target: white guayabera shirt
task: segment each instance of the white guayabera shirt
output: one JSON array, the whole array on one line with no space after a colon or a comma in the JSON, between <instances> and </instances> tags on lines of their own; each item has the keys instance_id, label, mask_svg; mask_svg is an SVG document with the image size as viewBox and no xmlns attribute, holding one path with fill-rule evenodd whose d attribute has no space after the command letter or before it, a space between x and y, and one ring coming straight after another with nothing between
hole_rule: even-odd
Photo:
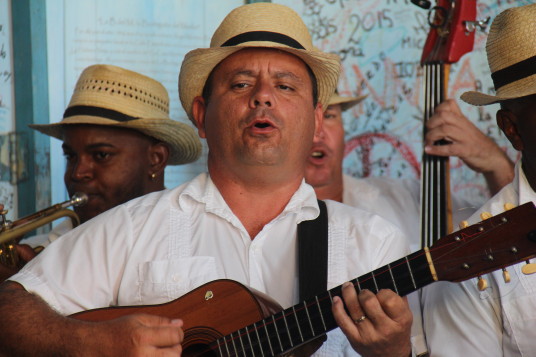
<instances>
[{"instance_id":1,"label":"white guayabera shirt","mask_svg":"<svg viewBox=\"0 0 536 357\"><path fill-rule=\"evenodd\" d=\"M267 224L253 241L241 223L229 208L207 173L176 188L153 193L133 200L110 210L81 225L52 243L48 248L11 279L20 283L29 291L38 294L62 314L71 314L82 310L115 305L132 305L164 303L174 299L209 281L225 278L234 280L269 295L285 308L297 303L296 234L298 222L317 218L319 210L313 188L303 182L280 215ZM408 254L405 238L397 228L380 217L333 201L328 201L329 231L328 274L328 288L334 287ZM356 355L339 329L335 329L317 354L326 356L341 355Z\"/></svg>"},{"instance_id":2,"label":"white guayabera shirt","mask_svg":"<svg viewBox=\"0 0 536 357\"><path fill-rule=\"evenodd\" d=\"M484 356L488 357L501 356L507 357L520 356L534 356L536 352L536 274L526 275L521 272L524 262L507 268L511 278L510 283L505 283L501 270L483 276L488 282L489 287L483 291L478 291L476 278L462 283L454 283L442 282L433 284L423 290L423 316L428 345L432 356ZM518 161L515 179L491 199L469 219L470 225L481 221L480 214L485 211L494 215L504 212L504 204L509 203L517 205L529 202L536 203L536 194L530 187Z\"/></svg>"}]
</instances>

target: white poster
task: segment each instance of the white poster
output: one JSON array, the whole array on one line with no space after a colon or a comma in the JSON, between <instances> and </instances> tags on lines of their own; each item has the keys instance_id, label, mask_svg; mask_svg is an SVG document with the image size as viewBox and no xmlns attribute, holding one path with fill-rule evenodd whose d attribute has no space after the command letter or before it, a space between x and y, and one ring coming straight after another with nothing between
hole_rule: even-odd
<instances>
[{"instance_id":1,"label":"white poster","mask_svg":"<svg viewBox=\"0 0 536 357\"><path fill-rule=\"evenodd\" d=\"M49 33L49 66L51 113L51 122L59 121L69 100L78 76L85 67L96 63L117 65L144 74L161 82L169 91L171 117L190 124L180 104L178 97L178 76L180 65L185 54L190 50L201 47L208 47L212 34L227 13L245 2L238 0L212 1L180 0L131 0L59 1L47 1L47 29ZM181 166L169 166L166 170L166 187L171 188L192 178L206 169L206 147L205 153L198 162ZM53 140L51 152L53 179L53 202L61 201L64 197L63 176L64 162L59 141Z\"/></svg>"}]
</instances>

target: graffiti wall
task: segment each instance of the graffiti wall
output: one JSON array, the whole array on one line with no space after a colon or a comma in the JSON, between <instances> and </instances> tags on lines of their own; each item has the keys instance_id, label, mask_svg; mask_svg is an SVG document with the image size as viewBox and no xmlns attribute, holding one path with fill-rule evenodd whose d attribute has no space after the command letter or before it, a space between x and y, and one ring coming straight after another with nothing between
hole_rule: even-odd
<instances>
[{"instance_id":1,"label":"graffiti wall","mask_svg":"<svg viewBox=\"0 0 536 357\"><path fill-rule=\"evenodd\" d=\"M338 89L342 95L368 94L368 98L345 114L346 143L347 147L344 168L346 172L358 177L373 176L383 176L418 179L420 175L420 158L422 153L423 91L423 75L420 64L421 53L429 30L427 11L418 7L407 0L280 0L274 1L291 7L301 15L312 33L314 44L325 51L335 53L341 57L343 70ZM511 158L517 159L518 155L495 125L495 115L498 105L477 108L463 103L459 98L463 92L474 89L492 93L493 89L485 53L486 32L478 31L475 37L474 50L452 66L450 73L448 97L457 99L463 111L470 120L505 149ZM451 186L454 193L469 198L476 203L483 201L488 195L484 179L465 166L460 159L451 158ZM528 0L477 0L477 19L493 18L505 8L532 3Z\"/></svg>"}]
</instances>

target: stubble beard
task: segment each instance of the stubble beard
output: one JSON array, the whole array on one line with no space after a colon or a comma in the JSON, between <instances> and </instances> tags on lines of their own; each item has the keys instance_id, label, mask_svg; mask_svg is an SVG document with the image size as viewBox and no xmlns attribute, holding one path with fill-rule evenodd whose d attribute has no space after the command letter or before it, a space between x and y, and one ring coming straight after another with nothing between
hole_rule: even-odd
<instances>
[{"instance_id":1,"label":"stubble beard","mask_svg":"<svg viewBox=\"0 0 536 357\"><path fill-rule=\"evenodd\" d=\"M273 166L278 164L282 162L284 156L280 146L273 143L268 142L270 138L265 138L267 139L256 140L256 142L245 146L237 155L242 158L242 162L248 165L255 166Z\"/></svg>"}]
</instances>

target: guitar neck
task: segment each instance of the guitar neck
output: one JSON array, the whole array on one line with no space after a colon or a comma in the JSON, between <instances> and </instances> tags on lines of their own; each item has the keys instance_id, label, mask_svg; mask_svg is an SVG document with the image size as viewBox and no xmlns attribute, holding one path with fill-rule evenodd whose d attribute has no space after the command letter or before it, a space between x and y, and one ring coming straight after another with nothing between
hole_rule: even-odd
<instances>
[{"instance_id":1,"label":"guitar neck","mask_svg":"<svg viewBox=\"0 0 536 357\"><path fill-rule=\"evenodd\" d=\"M341 296L342 284L311 299L300 303L262 320L236 331L213 342L211 348L215 351L219 351L220 355L263 355L268 352L272 355L277 355L293 349L316 338L337 327L331 311L333 296ZM429 284L434 281L425 249L414 253L359 277L351 281L358 291L367 289L375 293L382 289L390 289L404 296Z\"/></svg>"}]
</instances>

